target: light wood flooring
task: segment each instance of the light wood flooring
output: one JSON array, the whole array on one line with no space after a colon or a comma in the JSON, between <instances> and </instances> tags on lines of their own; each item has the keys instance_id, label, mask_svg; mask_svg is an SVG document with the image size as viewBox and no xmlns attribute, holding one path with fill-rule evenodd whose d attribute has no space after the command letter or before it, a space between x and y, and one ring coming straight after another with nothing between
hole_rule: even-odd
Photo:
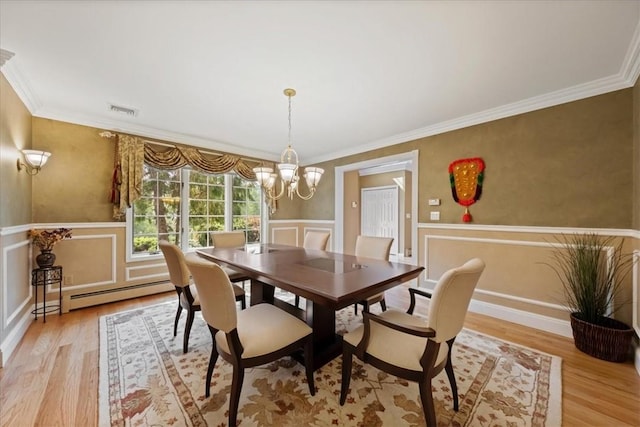
<instances>
[{"instance_id":1,"label":"light wood flooring","mask_svg":"<svg viewBox=\"0 0 640 427\"><path fill-rule=\"evenodd\" d=\"M167 301L176 301L175 292L77 310L60 316L53 314L47 316L47 323L33 322L26 335L4 368L0 370L0 426L97 426L98 410L99 317L103 315ZM469 312L465 326L471 329L562 357L562 381L563 393L562 418L564 426L640 426L640 379L631 361L621 364L606 362L585 355L574 347L572 339L566 338ZM402 286L386 292L387 304L397 307L408 307L408 293Z\"/></svg>"}]
</instances>

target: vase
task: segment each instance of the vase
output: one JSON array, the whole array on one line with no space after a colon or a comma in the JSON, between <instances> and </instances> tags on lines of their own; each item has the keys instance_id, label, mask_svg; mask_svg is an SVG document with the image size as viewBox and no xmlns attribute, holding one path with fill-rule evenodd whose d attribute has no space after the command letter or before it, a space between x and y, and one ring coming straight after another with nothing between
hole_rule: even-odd
<instances>
[{"instance_id":1,"label":"vase","mask_svg":"<svg viewBox=\"0 0 640 427\"><path fill-rule=\"evenodd\" d=\"M56 259L56 255L52 253L51 249L43 249L40 254L36 255L36 262L40 268L47 268L53 266Z\"/></svg>"}]
</instances>

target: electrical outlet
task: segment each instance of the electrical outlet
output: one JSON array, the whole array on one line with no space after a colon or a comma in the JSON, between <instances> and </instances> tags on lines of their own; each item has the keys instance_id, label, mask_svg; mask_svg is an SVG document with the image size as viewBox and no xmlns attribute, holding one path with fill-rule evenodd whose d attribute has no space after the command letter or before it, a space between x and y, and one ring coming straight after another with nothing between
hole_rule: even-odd
<instances>
[{"instance_id":1,"label":"electrical outlet","mask_svg":"<svg viewBox=\"0 0 640 427\"><path fill-rule=\"evenodd\" d=\"M439 198L431 198L433 199L428 199L428 205L431 206L438 206L442 203L441 202Z\"/></svg>"},{"instance_id":2,"label":"electrical outlet","mask_svg":"<svg viewBox=\"0 0 640 427\"><path fill-rule=\"evenodd\" d=\"M440 219L440 212L438 211L431 211L430 214L430 220L435 221L439 221Z\"/></svg>"}]
</instances>

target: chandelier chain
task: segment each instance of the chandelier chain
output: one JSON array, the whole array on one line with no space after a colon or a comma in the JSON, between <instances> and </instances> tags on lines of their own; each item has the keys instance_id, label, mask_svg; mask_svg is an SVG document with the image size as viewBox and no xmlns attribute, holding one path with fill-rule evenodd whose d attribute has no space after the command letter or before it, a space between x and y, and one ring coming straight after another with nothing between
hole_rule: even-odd
<instances>
[{"instance_id":1,"label":"chandelier chain","mask_svg":"<svg viewBox=\"0 0 640 427\"><path fill-rule=\"evenodd\" d=\"M292 124L291 126L292 121L291 116L292 118L292 96L290 93L288 96L288 145L291 146L291 134Z\"/></svg>"}]
</instances>

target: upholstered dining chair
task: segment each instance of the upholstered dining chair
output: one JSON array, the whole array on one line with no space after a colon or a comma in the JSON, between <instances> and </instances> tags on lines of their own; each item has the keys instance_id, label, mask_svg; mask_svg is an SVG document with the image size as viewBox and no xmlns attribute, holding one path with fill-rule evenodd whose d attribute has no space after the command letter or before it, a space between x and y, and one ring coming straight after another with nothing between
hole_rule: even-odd
<instances>
[{"instance_id":1,"label":"upholstered dining chair","mask_svg":"<svg viewBox=\"0 0 640 427\"><path fill-rule=\"evenodd\" d=\"M383 371L407 380L418 382L425 420L428 426L436 426L436 418L431 385L432 378L445 369L452 389L454 411L458 410L457 386L451 360L451 350L456 336L461 331L472 295L485 265L481 259L474 258L459 267L449 270L443 274L433 290L426 319L412 315L415 304L415 296L424 294L418 289L410 288L411 303L407 313L395 310L389 310L377 315L367 312L363 313L364 325L343 336L343 356L340 404L343 406L349 389L352 365L352 358L354 354L363 361Z\"/></svg>"},{"instance_id":2,"label":"upholstered dining chair","mask_svg":"<svg viewBox=\"0 0 640 427\"><path fill-rule=\"evenodd\" d=\"M308 231L305 235L303 243L303 248L308 249L325 251L327 246L330 235L330 232ZM299 307L300 298L297 294L295 297L295 306Z\"/></svg>"},{"instance_id":3,"label":"upholstered dining chair","mask_svg":"<svg viewBox=\"0 0 640 427\"><path fill-rule=\"evenodd\" d=\"M310 249L319 250L325 251L327 246L330 235L330 232L311 231L307 231L305 235L303 243L303 247L306 249Z\"/></svg>"},{"instance_id":4,"label":"upholstered dining chair","mask_svg":"<svg viewBox=\"0 0 640 427\"><path fill-rule=\"evenodd\" d=\"M210 235L211 241L214 248L227 248L244 247L246 240L245 231L232 231L228 232L222 231L218 232L211 232ZM232 283L241 283L244 289L244 281L251 279L244 273L227 266L221 266L229 277Z\"/></svg>"},{"instance_id":5,"label":"upholstered dining chair","mask_svg":"<svg viewBox=\"0 0 640 427\"><path fill-rule=\"evenodd\" d=\"M302 349L304 353L306 375L310 394L315 395L313 371L313 349L312 330L307 324L273 305L264 303L255 305L241 311L236 311L234 303L232 285L226 273L217 264L198 259L189 259L187 263L192 275L200 298L203 316L208 325L213 341L206 377L205 396L209 398L212 375L219 354L226 361L233 365L233 370L229 409L229 426L235 426L245 368L266 364Z\"/></svg>"},{"instance_id":6,"label":"upholstered dining chair","mask_svg":"<svg viewBox=\"0 0 640 427\"><path fill-rule=\"evenodd\" d=\"M390 251L394 238L367 236L359 235L356 240L355 255L358 257L371 258L383 260L389 260ZM376 303L380 303L383 311L386 311L386 302L384 298L384 293L380 293L366 299L354 305L355 314L357 314L357 304L363 304L363 311L368 311L369 307Z\"/></svg>"},{"instance_id":7,"label":"upholstered dining chair","mask_svg":"<svg viewBox=\"0 0 640 427\"><path fill-rule=\"evenodd\" d=\"M188 343L191 329L196 312L201 310L199 296L196 289L191 283L191 275L186 263L185 256L179 247L167 241L161 240L159 245L165 259L169 272L170 280L177 292L179 302L174 322L174 337L177 336L177 329L179 320L183 309L187 310L187 318L184 331L183 342L183 352L188 353ZM246 308L245 293L243 289L238 286L234 286L234 290L235 300L240 302L243 309Z\"/></svg>"}]
</instances>

